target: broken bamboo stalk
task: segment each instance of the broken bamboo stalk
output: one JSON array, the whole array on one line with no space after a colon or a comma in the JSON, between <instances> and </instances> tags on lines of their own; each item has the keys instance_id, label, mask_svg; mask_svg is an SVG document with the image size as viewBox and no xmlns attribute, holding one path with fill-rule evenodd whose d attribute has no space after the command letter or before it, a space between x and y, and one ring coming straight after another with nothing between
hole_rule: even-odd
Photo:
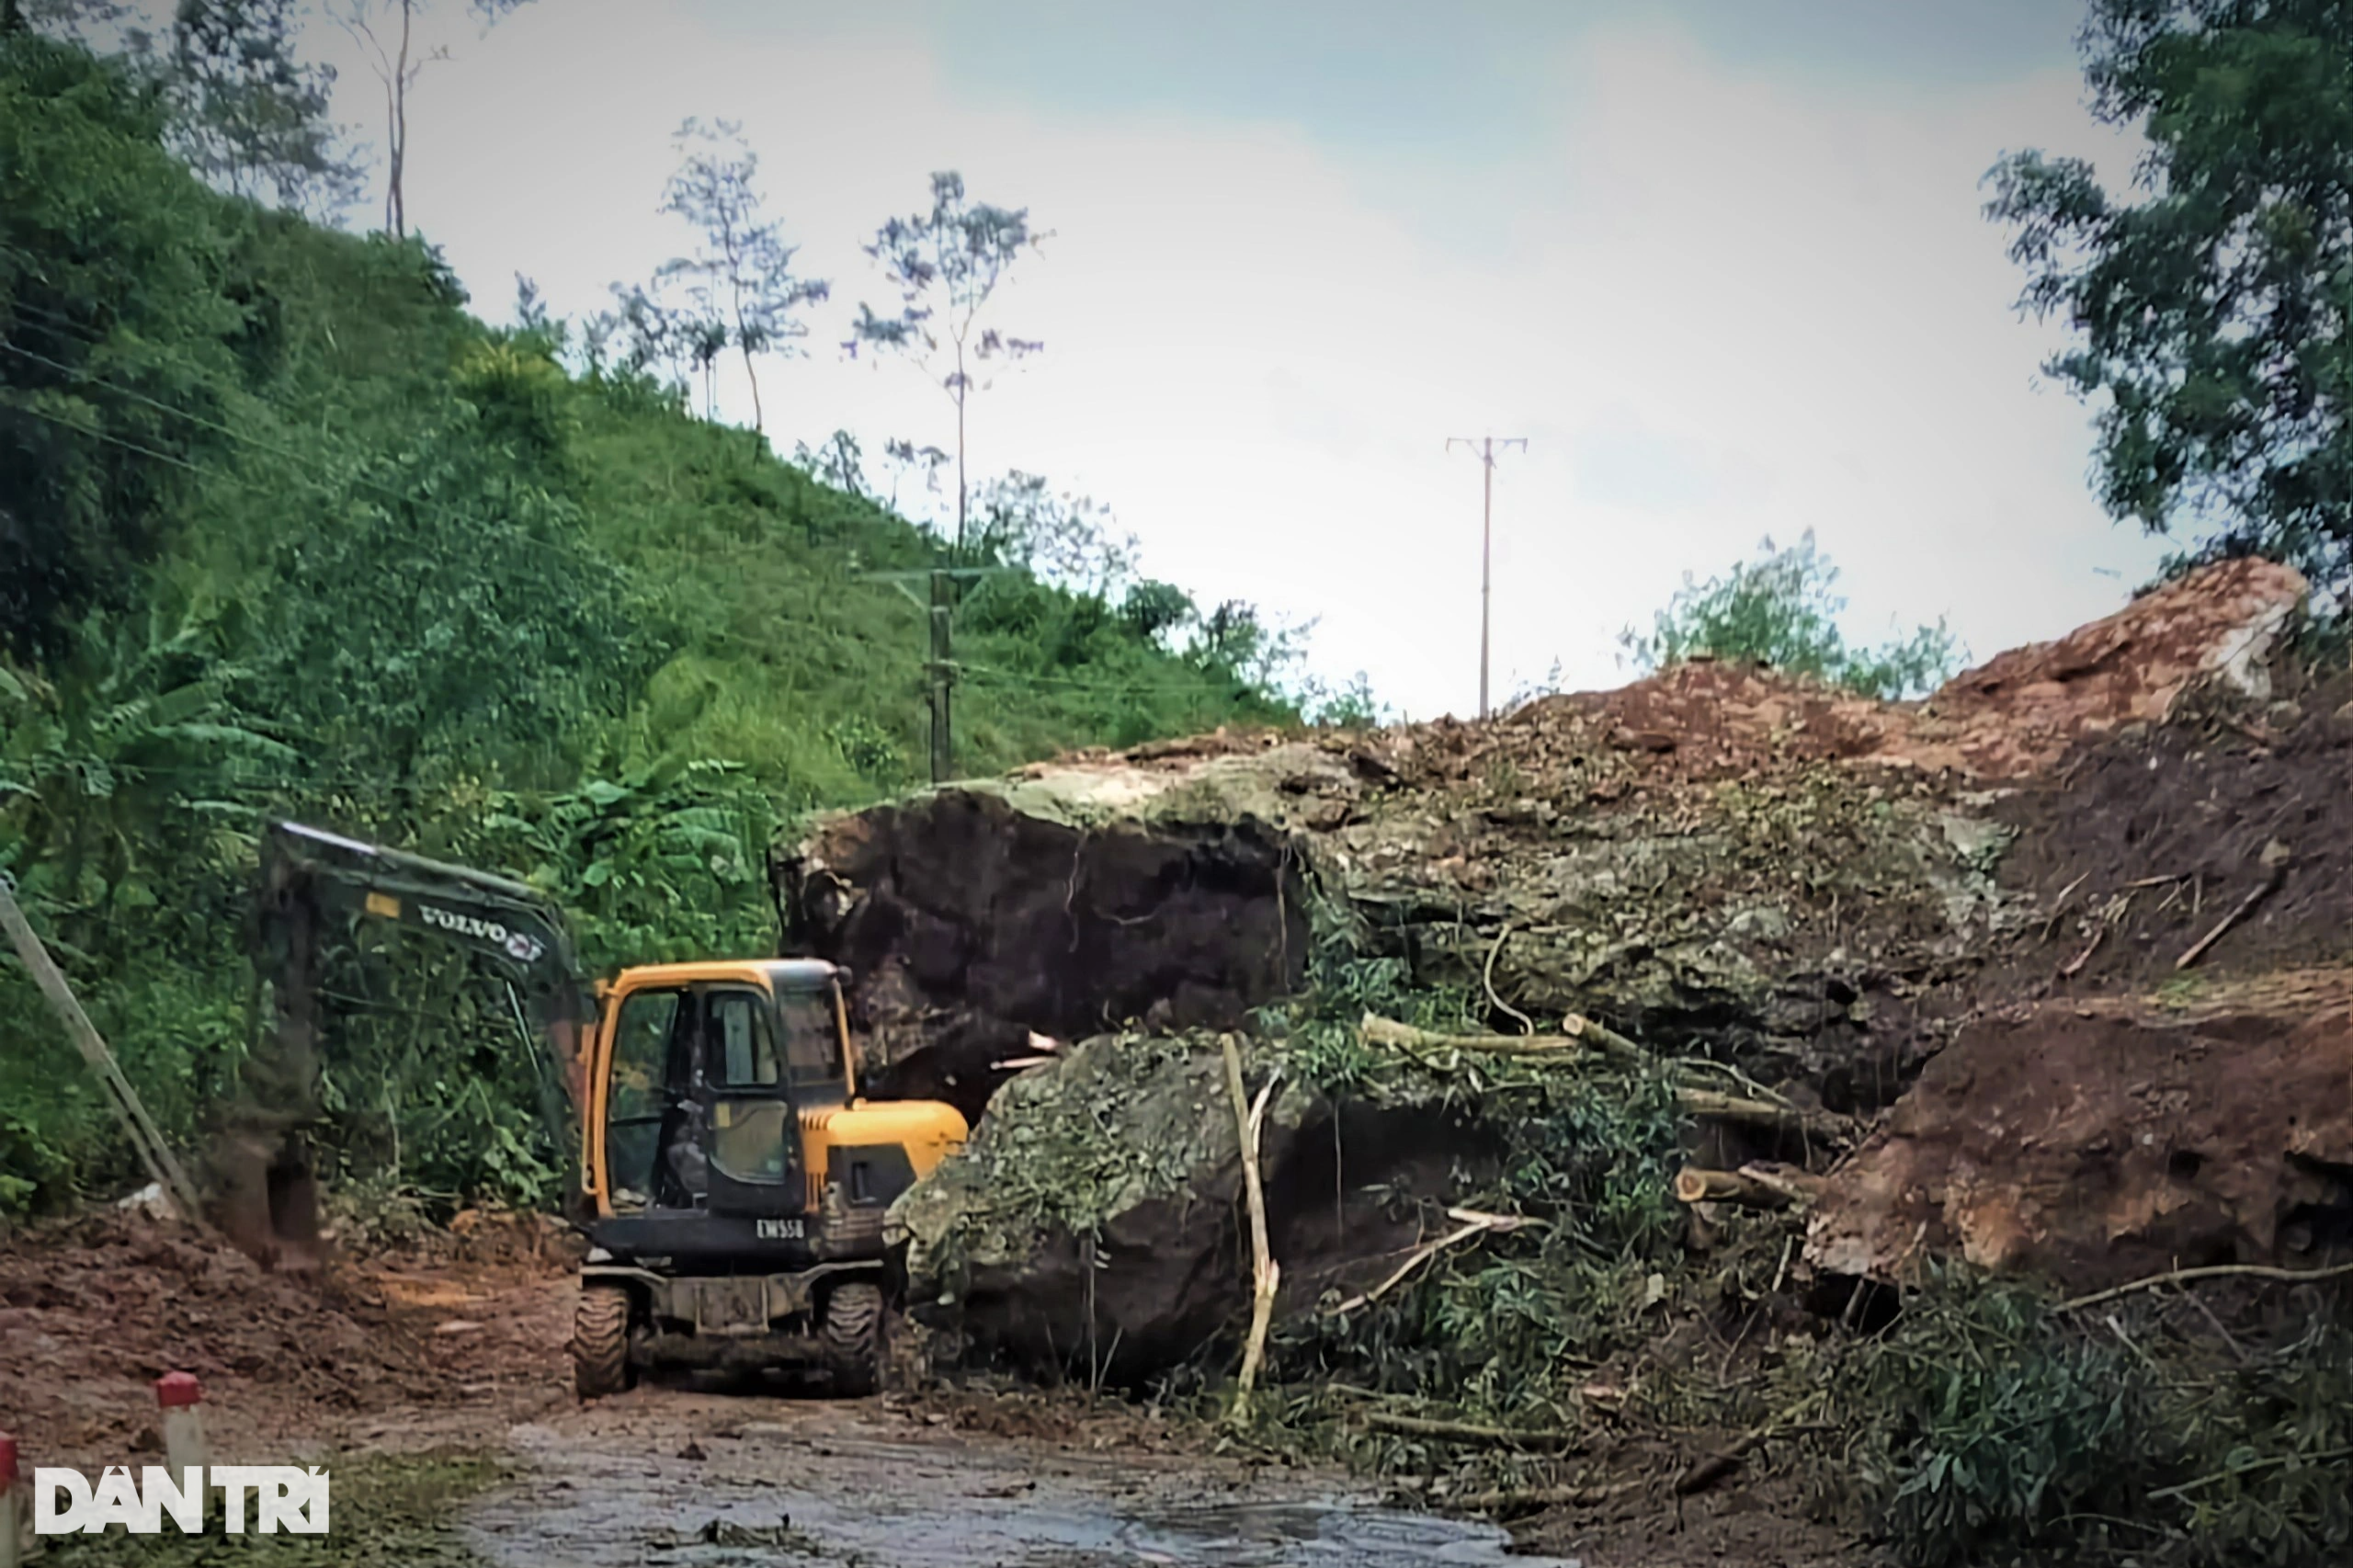
<instances>
[{"instance_id":1,"label":"broken bamboo stalk","mask_svg":"<svg viewBox=\"0 0 2353 1568\"><path fill-rule=\"evenodd\" d=\"M1271 1254L1257 1142L1266 1103L1275 1085L1271 1077L1262 1088L1254 1107L1247 1096L1237 1041L1231 1033L1222 1037L1228 1086L1234 1104L1253 1245L1254 1291L1252 1321L1238 1379L1237 1416L1246 1411L1261 1365L1279 1279L1279 1269Z\"/></svg>"},{"instance_id":2,"label":"broken bamboo stalk","mask_svg":"<svg viewBox=\"0 0 2353 1568\"><path fill-rule=\"evenodd\" d=\"M1687 1167L1676 1176L1675 1188L1677 1199L1684 1203L1722 1202L1751 1209L1774 1210L1802 1206L1816 1199L1826 1185L1826 1178L1793 1167L1768 1163L1755 1163L1734 1170Z\"/></svg>"},{"instance_id":3,"label":"broken bamboo stalk","mask_svg":"<svg viewBox=\"0 0 2353 1568\"><path fill-rule=\"evenodd\" d=\"M1407 1259L1375 1287L1332 1308L1333 1316L1342 1315L1379 1300L1434 1256L1472 1237L1491 1232L1506 1233L1518 1229L1525 1221L1519 1216L1500 1215L1451 1208L1447 1212L1461 1227L1415 1248Z\"/></svg>"},{"instance_id":4,"label":"broken bamboo stalk","mask_svg":"<svg viewBox=\"0 0 2353 1568\"><path fill-rule=\"evenodd\" d=\"M97 1077L110 1106L151 1178L185 1220L200 1229L209 1230L193 1186L65 979L21 911L9 879L0 875L0 921L22 961L77 1048Z\"/></svg>"},{"instance_id":5,"label":"broken bamboo stalk","mask_svg":"<svg viewBox=\"0 0 2353 1568\"><path fill-rule=\"evenodd\" d=\"M1567 1427L1520 1429L1401 1415L1376 1411L1366 1413L1361 1419L1371 1429L1461 1444L1554 1449L1574 1446L1582 1441L1583 1435Z\"/></svg>"},{"instance_id":6,"label":"broken bamboo stalk","mask_svg":"<svg viewBox=\"0 0 2353 1568\"><path fill-rule=\"evenodd\" d=\"M1573 1056L1580 1053L1576 1041L1555 1037L1483 1034L1457 1035L1422 1028L1368 1012L1359 1022L1360 1038L1367 1043L1417 1052L1454 1050L1481 1054L1523 1057L1540 1056Z\"/></svg>"},{"instance_id":7,"label":"broken bamboo stalk","mask_svg":"<svg viewBox=\"0 0 2353 1568\"><path fill-rule=\"evenodd\" d=\"M1857 1129L1853 1119L1831 1111L1778 1105L1687 1085L1677 1090L1677 1100L1683 1110L1693 1118L1748 1125L1839 1144L1849 1144L1856 1140Z\"/></svg>"}]
</instances>

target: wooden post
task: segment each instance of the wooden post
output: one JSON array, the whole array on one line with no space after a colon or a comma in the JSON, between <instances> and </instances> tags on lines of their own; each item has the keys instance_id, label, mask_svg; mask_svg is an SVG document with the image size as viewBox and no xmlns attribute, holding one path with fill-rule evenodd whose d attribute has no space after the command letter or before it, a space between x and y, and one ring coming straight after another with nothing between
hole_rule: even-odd
<instances>
[{"instance_id":1,"label":"wooden post","mask_svg":"<svg viewBox=\"0 0 2353 1568\"><path fill-rule=\"evenodd\" d=\"M8 880L0 876L0 921L18 955L76 1046L97 1076L114 1111L152 1178L187 1221L200 1227L205 1224L195 1190L128 1080L123 1076L108 1046L77 1001L64 977L33 931L16 901Z\"/></svg>"}]
</instances>

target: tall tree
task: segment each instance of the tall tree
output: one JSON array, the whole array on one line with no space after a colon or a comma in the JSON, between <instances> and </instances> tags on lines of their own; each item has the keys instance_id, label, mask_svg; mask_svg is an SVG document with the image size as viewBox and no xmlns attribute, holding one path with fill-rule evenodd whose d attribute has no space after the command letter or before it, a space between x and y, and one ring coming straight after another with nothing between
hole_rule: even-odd
<instances>
[{"instance_id":1,"label":"tall tree","mask_svg":"<svg viewBox=\"0 0 2353 1568\"><path fill-rule=\"evenodd\" d=\"M408 94L426 67L452 57L447 44L427 44L417 36L417 26L434 7L435 0L336 0L335 18L361 45L384 91L387 169L385 227L397 238L406 237L404 190L408 141ZM479 20L484 31L529 0L467 0L467 10Z\"/></svg>"},{"instance_id":2,"label":"tall tree","mask_svg":"<svg viewBox=\"0 0 2353 1568\"><path fill-rule=\"evenodd\" d=\"M174 19L165 80L177 110L171 143L199 172L239 196L257 199L270 193L284 207L332 212L358 197L363 176L345 150L329 113L335 70L300 62L294 50L301 13L298 0L181 0Z\"/></svg>"},{"instance_id":3,"label":"tall tree","mask_svg":"<svg viewBox=\"0 0 2353 1568\"><path fill-rule=\"evenodd\" d=\"M971 392L992 383L981 378L995 367L1041 351L1043 343L1007 335L981 319L1016 260L1049 236L1032 233L1026 210L1008 210L970 200L961 175L949 171L933 174L931 211L889 221L864 249L901 293L898 312L884 317L862 301L846 349L854 357L862 346L907 356L946 392L956 410L957 507L955 542L960 556L965 547L970 490L967 475L967 405Z\"/></svg>"},{"instance_id":4,"label":"tall tree","mask_svg":"<svg viewBox=\"0 0 2353 1568\"><path fill-rule=\"evenodd\" d=\"M690 117L674 138L682 162L666 187L660 211L685 219L701 232L704 243L693 256L675 258L660 268L661 278L685 280L696 319L717 324L742 354L754 401L755 429L764 432L764 412L756 369L756 357L771 352L789 357L810 330L798 312L829 296L828 282L793 277L790 264L798 247L784 244L778 222L762 218L763 200L756 186L758 156L742 139L740 123L726 120L709 125ZM703 359L706 377L714 354Z\"/></svg>"},{"instance_id":5,"label":"tall tree","mask_svg":"<svg viewBox=\"0 0 2353 1568\"><path fill-rule=\"evenodd\" d=\"M73 46L18 32L0 48L0 653L37 657L60 652L84 612L132 601L142 572L243 404L244 369L233 346L250 324L246 311L223 290L237 275L233 236L220 220L222 203L162 148L164 108L132 72Z\"/></svg>"},{"instance_id":6,"label":"tall tree","mask_svg":"<svg viewBox=\"0 0 2353 1568\"><path fill-rule=\"evenodd\" d=\"M2095 0L2081 41L2094 112L2104 123L2140 128L2150 143L2127 195L2110 194L2086 162L2029 151L1996 165L1988 215L2014 226L2013 255L2029 274L2021 306L2067 322L2075 342L2048 364L2052 376L2097 405L2097 489L2110 515L2164 533L2185 522L2197 530L2193 556L2259 552L2287 559L2343 593L2353 558L2353 9L2336 0Z\"/></svg>"}]
</instances>

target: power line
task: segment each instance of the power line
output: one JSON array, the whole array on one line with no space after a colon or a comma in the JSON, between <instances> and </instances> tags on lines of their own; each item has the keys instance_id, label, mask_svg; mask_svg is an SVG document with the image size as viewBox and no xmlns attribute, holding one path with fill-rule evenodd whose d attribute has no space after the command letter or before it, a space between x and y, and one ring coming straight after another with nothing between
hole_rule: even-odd
<instances>
[{"instance_id":1,"label":"power line","mask_svg":"<svg viewBox=\"0 0 2353 1568\"><path fill-rule=\"evenodd\" d=\"M1488 436L1478 438L1448 437L1447 449L1449 453L1458 444L1474 450L1482 460L1483 487L1482 568L1482 608L1479 682L1479 716L1483 721L1489 716L1489 682L1492 584L1492 500L1496 446L1528 448L1527 438L1499 438Z\"/></svg>"}]
</instances>

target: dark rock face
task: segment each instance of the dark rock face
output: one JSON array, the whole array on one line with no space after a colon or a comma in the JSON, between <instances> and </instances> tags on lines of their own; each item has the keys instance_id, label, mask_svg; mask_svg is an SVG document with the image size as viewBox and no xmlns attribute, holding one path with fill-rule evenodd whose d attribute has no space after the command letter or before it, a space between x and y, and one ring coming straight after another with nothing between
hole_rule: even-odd
<instances>
[{"instance_id":1,"label":"dark rock face","mask_svg":"<svg viewBox=\"0 0 2353 1568\"><path fill-rule=\"evenodd\" d=\"M1028 1053L1032 1031L1069 1041L1139 1021L1162 1028L1239 1028L1251 1009L1299 988L1310 949L1303 869L1280 834L1257 823L1083 824L1025 812L995 794L953 789L835 822L779 870L779 893L796 949L853 969L853 1022L865 1042L874 1092L891 1097L942 1097L976 1116L1001 1078L991 1063Z\"/></svg>"}]
</instances>

